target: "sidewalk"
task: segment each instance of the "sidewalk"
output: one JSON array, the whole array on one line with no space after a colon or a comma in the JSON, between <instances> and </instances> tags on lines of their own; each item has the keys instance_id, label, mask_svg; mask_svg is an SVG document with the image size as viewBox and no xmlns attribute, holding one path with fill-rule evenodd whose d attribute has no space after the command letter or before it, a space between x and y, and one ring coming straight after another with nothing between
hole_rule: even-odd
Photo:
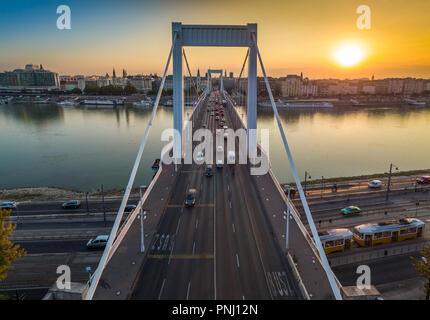
<instances>
[{"instance_id":1,"label":"sidewalk","mask_svg":"<svg viewBox=\"0 0 430 320\"><path fill-rule=\"evenodd\" d=\"M134 286L145 261L149 250L142 254L140 251L140 219L135 219L120 245L106 266L103 272L93 298L95 300L124 300L129 299L133 291ZM152 242L169 201L172 189L178 176L178 172L175 172L174 165L164 165L160 176L149 195L144 204L144 208L148 213L144 226L145 236L144 240L145 244L145 248L150 248Z\"/></svg>"}]
</instances>

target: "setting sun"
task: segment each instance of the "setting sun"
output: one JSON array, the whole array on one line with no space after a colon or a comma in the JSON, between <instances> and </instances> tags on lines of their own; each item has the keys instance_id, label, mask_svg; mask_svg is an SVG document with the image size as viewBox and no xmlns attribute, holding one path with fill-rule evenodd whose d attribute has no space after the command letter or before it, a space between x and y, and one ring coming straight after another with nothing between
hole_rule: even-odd
<instances>
[{"instance_id":1,"label":"setting sun","mask_svg":"<svg viewBox=\"0 0 430 320\"><path fill-rule=\"evenodd\" d=\"M341 66L346 67L351 67L356 65L361 62L364 58L364 53L363 49L359 46L350 44L351 45L344 45L338 48L335 53L334 57L335 59Z\"/></svg>"}]
</instances>

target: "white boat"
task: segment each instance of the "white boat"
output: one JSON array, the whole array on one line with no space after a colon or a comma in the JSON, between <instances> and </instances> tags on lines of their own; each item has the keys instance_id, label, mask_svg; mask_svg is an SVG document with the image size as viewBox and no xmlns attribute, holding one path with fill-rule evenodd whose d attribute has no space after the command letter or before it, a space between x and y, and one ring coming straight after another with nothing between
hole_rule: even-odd
<instances>
[{"instance_id":1,"label":"white boat","mask_svg":"<svg viewBox=\"0 0 430 320\"><path fill-rule=\"evenodd\" d=\"M43 100L37 100L31 102L34 104L49 104L51 103L49 99L50 98Z\"/></svg>"},{"instance_id":2,"label":"white boat","mask_svg":"<svg viewBox=\"0 0 430 320\"><path fill-rule=\"evenodd\" d=\"M83 105L86 105L99 107L108 108L112 108L115 106L115 102L111 100L84 100L80 103Z\"/></svg>"},{"instance_id":3,"label":"white boat","mask_svg":"<svg viewBox=\"0 0 430 320\"><path fill-rule=\"evenodd\" d=\"M138 102L134 102L133 105L133 106L140 107L152 107L154 103L150 98L149 98L142 100Z\"/></svg>"},{"instance_id":4,"label":"white boat","mask_svg":"<svg viewBox=\"0 0 430 320\"><path fill-rule=\"evenodd\" d=\"M332 108L334 104L327 102L291 102L293 103L287 102L283 102L282 100L278 99L277 103L276 101L276 106L280 108ZM266 107L272 107L272 104L269 102L263 102L258 104L261 106Z\"/></svg>"},{"instance_id":5,"label":"white boat","mask_svg":"<svg viewBox=\"0 0 430 320\"><path fill-rule=\"evenodd\" d=\"M173 100L169 99L164 105L167 107L173 107Z\"/></svg>"},{"instance_id":6,"label":"white boat","mask_svg":"<svg viewBox=\"0 0 430 320\"><path fill-rule=\"evenodd\" d=\"M78 103L74 101L64 100L66 101L57 102L57 105L68 107L69 106L74 106L78 105Z\"/></svg>"},{"instance_id":7,"label":"white boat","mask_svg":"<svg viewBox=\"0 0 430 320\"><path fill-rule=\"evenodd\" d=\"M426 104L426 102L417 101L412 99L406 98L403 100L409 104L409 105L416 106L425 106Z\"/></svg>"}]
</instances>

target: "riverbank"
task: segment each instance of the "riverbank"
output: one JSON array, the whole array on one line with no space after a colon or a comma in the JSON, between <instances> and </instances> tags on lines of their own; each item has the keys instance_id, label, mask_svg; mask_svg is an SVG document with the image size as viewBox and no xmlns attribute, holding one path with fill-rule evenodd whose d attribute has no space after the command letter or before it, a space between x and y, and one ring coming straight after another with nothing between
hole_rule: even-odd
<instances>
[{"instance_id":1,"label":"riverbank","mask_svg":"<svg viewBox=\"0 0 430 320\"><path fill-rule=\"evenodd\" d=\"M342 177L328 178L324 178L324 184L331 183L336 183L353 181L368 180L369 182L372 180L386 178L389 176L389 173L375 173L377 174L362 175L356 176ZM423 169L421 170L414 170L394 172L392 173L392 177L408 177L426 175L430 174L430 169ZM306 183L308 185L321 184L322 179L313 179L311 180L307 180ZM296 184L295 182L287 183L280 183L282 186L286 185L295 186ZM303 184L303 181L300 182Z\"/></svg>"},{"instance_id":2,"label":"riverbank","mask_svg":"<svg viewBox=\"0 0 430 320\"><path fill-rule=\"evenodd\" d=\"M45 200L66 199L83 199L87 196L85 192L63 188L49 187L24 187L22 188L4 189L0 190L0 201L12 200L17 201ZM337 177L324 179L324 184L332 183L336 183L356 181L360 181L364 180L369 181L376 179L388 178L389 173L378 173L374 174L345 177ZM412 177L430 174L430 169L425 169L421 170L402 171L393 173L391 177ZM104 197L121 198L124 193L124 189L112 189L110 190L104 190ZM88 198L100 198L102 194L100 190L88 193ZM316 179L314 180L309 180L306 182L307 186L321 184L321 179ZM131 194L137 196L140 189L136 188L131 191ZM282 186L286 185L295 186L295 183L281 183Z\"/></svg>"},{"instance_id":3,"label":"riverbank","mask_svg":"<svg viewBox=\"0 0 430 320\"><path fill-rule=\"evenodd\" d=\"M0 201L12 200L17 201L25 201L40 200L44 201L48 200L65 199L85 199L87 193L74 190L64 188L48 187L25 187L21 188L5 189L0 190ZM110 190L104 190L104 197L116 198L116 197L120 198L124 195L124 190L118 189L114 189ZM95 198L100 198L102 194L100 190L96 192L88 192L88 199ZM132 190L131 194L136 196L140 193L138 188Z\"/></svg>"}]
</instances>

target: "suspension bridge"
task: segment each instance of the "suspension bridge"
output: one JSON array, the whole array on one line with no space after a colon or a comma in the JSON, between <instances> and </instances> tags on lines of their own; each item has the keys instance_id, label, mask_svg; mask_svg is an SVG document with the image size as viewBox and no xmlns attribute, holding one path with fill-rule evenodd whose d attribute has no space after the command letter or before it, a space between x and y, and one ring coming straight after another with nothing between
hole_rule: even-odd
<instances>
[{"instance_id":1,"label":"suspension bridge","mask_svg":"<svg viewBox=\"0 0 430 320\"><path fill-rule=\"evenodd\" d=\"M341 299L341 285L330 268L309 209L296 169L284 129L280 120L257 42L257 24L237 25L186 25L172 22L172 43L157 96L114 224L100 262L89 282L86 299L199 299L204 300L223 299L252 300L265 299ZM184 48L194 46L217 47L243 47L248 49L242 68L239 82L247 62L247 74L246 125L237 110L237 102L224 90L222 70L208 70L207 88L198 98L188 119L184 118L183 58L192 80ZM268 157L257 142L257 66L259 62L283 142L287 159L292 170L311 233L304 227L298 212L280 185L270 168L266 174L250 174L257 153L269 163ZM214 134L219 125L212 113L215 109L216 101L226 100L224 120L229 129L246 129L246 145L249 159L248 163L216 169L212 178L204 175L206 166L201 164L184 164L184 154L187 148L184 138L185 132L205 127ZM161 162L160 167L134 211L124 217L124 212L157 110L171 60L173 63L173 128L176 130L171 143L164 147L161 159L170 156L173 160L170 164ZM184 204L186 193L191 188L198 190L195 207L186 208ZM220 74L220 88L211 87L211 77L213 73ZM219 151L214 144L213 154Z\"/></svg>"}]
</instances>

